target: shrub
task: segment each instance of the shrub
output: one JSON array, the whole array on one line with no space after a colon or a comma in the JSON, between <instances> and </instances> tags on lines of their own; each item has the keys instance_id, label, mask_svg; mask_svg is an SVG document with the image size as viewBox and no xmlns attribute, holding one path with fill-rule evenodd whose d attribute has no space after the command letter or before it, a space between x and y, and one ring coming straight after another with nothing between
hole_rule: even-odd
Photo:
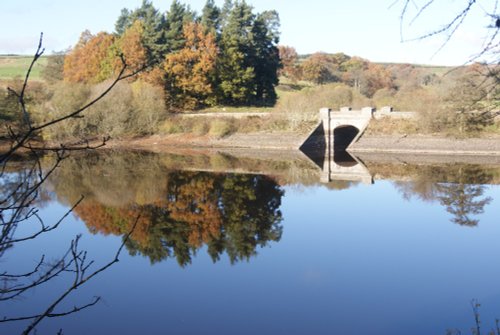
<instances>
[{"instance_id":1,"label":"shrub","mask_svg":"<svg viewBox=\"0 0 500 335\"><path fill-rule=\"evenodd\" d=\"M158 125L165 115L165 109L162 89L143 82L137 82L130 84L122 81L117 84L104 98L91 107L79 119L70 119L44 130L44 138L48 140L66 140L76 138L103 136L119 137L152 134L158 130ZM38 113L39 121L45 121L65 115L69 111L78 109L88 101L98 96L109 86L111 82L105 82L92 87L82 84L60 83L54 86L54 93L51 99L44 107L45 113Z\"/></svg>"},{"instance_id":2,"label":"shrub","mask_svg":"<svg viewBox=\"0 0 500 335\"><path fill-rule=\"evenodd\" d=\"M128 133L130 123L134 122L131 118L133 111L133 95L131 87L128 83L120 82L101 100L90 108L86 116L87 126L87 135L93 135L117 137ZM96 97L109 86L110 82L106 82L96 85L92 89L92 98Z\"/></svg>"},{"instance_id":3,"label":"shrub","mask_svg":"<svg viewBox=\"0 0 500 335\"><path fill-rule=\"evenodd\" d=\"M71 111L77 110L87 102L90 96L91 92L90 88L84 84L73 84L60 82L54 86L54 92L50 101L43 105L44 108L39 109L35 116L38 122L45 122L56 119L65 115ZM87 127L85 117L66 120L44 129L42 135L45 140L59 140L71 138L82 137L85 133Z\"/></svg>"},{"instance_id":4,"label":"shrub","mask_svg":"<svg viewBox=\"0 0 500 335\"><path fill-rule=\"evenodd\" d=\"M133 108L130 122L129 132L140 135L151 134L157 131L159 122L164 119L166 114L165 111L164 94L162 88L143 82L138 81L131 85L134 99L133 104Z\"/></svg>"}]
</instances>

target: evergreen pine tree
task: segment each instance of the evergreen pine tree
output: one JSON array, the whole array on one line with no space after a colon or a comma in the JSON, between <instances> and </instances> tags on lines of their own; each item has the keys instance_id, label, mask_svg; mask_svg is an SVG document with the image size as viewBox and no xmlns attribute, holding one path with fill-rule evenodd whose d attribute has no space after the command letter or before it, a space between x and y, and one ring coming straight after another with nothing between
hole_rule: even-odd
<instances>
[{"instance_id":1,"label":"evergreen pine tree","mask_svg":"<svg viewBox=\"0 0 500 335\"><path fill-rule=\"evenodd\" d=\"M264 104L274 104L277 98L275 87L278 83L278 71L281 66L279 55L279 51L277 45L279 41L279 17L277 12L273 11L267 11L257 15L252 28L252 38L251 59L255 74L254 82L255 88L255 103Z\"/></svg>"},{"instance_id":2,"label":"evergreen pine tree","mask_svg":"<svg viewBox=\"0 0 500 335\"><path fill-rule=\"evenodd\" d=\"M219 34L220 30L221 10L215 5L214 0L207 0L207 1L202 11L200 22L202 26L206 28L207 32L213 33L217 36Z\"/></svg>"},{"instance_id":3,"label":"evergreen pine tree","mask_svg":"<svg viewBox=\"0 0 500 335\"><path fill-rule=\"evenodd\" d=\"M174 0L169 10L166 14L165 35L166 48L169 53L177 51L183 48L185 44L185 40L183 32L183 28L185 23L194 21L195 14L187 5L181 4L178 0Z\"/></svg>"},{"instance_id":4,"label":"evergreen pine tree","mask_svg":"<svg viewBox=\"0 0 500 335\"><path fill-rule=\"evenodd\" d=\"M143 0L141 7L131 11L123 9L115 25L115 30L117 34L121 36L135 21L140 20L143 24L144 29L143 34L143 42L147 50L148 62L151 63L159 63L163 60L167 50L166 48L164 32L165 26L165 20L163 16L153 5L149 0Z\"/></svg>"},{"instance_id":5,"label":"evergreen pine tree","mask_svg":"<svg viewBox=\"0 0 500 335\"><path fill-rule=\"evenodd\" d=\"M224 15L224 24L222 28L220 46L221 52L218 65L219 87L221 97L226 103L237 104L251 103L254 94L253 85L255 74L249 57L252 41L252 29L254 17L251 7L247 5L245 1L232 3L231 1L227 0L224 6L224 11L231 7L231 11Z\"/></svg>"}]
</instances>

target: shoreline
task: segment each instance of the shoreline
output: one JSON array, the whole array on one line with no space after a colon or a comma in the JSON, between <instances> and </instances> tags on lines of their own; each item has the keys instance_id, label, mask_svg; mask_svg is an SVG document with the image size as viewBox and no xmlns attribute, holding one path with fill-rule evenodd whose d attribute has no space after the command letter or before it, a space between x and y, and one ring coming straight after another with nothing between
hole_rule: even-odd
<instances>
[{"instance_id":1,"label":"shoreline","mask_svg":"<svg viewBox=\"0 0 500 335\"><path fill-rule=\"evenodd\" d=\"M122 149L135 149L153 151L161 151L168 148L203 149L209 148L214 149L241 149L264 150L298 150L307 138L308 134L300 134L289 132L278 132L266 133L236 133L223 138L216 138L208 136L198 136L190 134L158 135L129 139L111 139L104 147ZM460 139L440 136L418 135L363 135L356 142L351 144L347 151L355 154L359 153L374 154L405 154L461 156L500 156L500 137L470 138Z\"/></svg>"},{"instance_id":2,"label":"shoreline","mask_svg":"<svg viewBox=\"0 0 500 335\"><path fill-rule=\"evenodd\" d=\"M271 132L237 133L221 138L217 138L206 135L201 136L189 134L156 135L134 138L110 139L102 149L133 150L140 150L156 152L167 152L173 149L192 151L220 150L225 151L298 151L307 138L309 134L288 132ZM479 156L484 158L491 157L500 158L500 137L469 138L461 139L440 136L418 135L364 135L349 146L347 152L360 156L373 155L385 155L383 154L408 156L415 155L468 157ZM0 144L0 153L8 150L8 142L4 140Z\"/></svg>"}]
</instances>

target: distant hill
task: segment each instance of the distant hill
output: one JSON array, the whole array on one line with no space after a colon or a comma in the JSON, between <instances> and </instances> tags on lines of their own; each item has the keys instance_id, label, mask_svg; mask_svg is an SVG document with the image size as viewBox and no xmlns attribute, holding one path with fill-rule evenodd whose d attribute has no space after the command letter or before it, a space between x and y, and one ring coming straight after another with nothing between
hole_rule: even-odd
<instances>
[{"instance_id":1,"label":"distant hill","mask_svg":"<svg viewBox=\"0 0 500 335\"><path fill-rule=\"evenodd\" d=\"M366 60L372 63L377 64L384 66L392 66L408 64L426 70L427 73L434 74L441 76L447 73L457 67L451 66L443 66L435 65L417 64L407 63L385 62L373 62L367 58ZM301 54L297 56L300 63L312 55L313 54ZM324 53L328 55L342 54L343 53ZM349 55L347 56L354 57Z\"/></svg>"},{"instance_id":2,"label":"distant hill","mask_svg":"<svg viewBox=\"0 0 500 335\"><path fill-rule=\"evenodd\" d=\"M34 56L10 55L0 55L0 80L6 80L13 79L17 77L24 78L31 62ZM45 65L47 61L47 57L41 57L37 62L34 67L30 77L31 80L41 80L41 71Z\"/></svg>"}]
</instances>

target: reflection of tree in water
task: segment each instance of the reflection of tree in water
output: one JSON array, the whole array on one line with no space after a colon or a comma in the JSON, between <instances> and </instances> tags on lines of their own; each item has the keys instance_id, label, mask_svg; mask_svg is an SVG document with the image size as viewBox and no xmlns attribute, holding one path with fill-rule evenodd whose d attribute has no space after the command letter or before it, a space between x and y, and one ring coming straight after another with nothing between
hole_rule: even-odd
<instances>
[{"instance_id":1,"label":"reflection of tree in water","mask_svg":"<svg viewBox=\"0 0 500 335\"><path fill-rule=\"evenodd\" d=\"M485 186L481 185L463 184L438 184L437 188L439 192L438 198L441 205L445 206L448 212L453 215L452 222L462 225L473 226L478 224L479 220L470 217L473 215L483 214L484 210L484 206L490 203L492 199L489 197L484 197Z\"/></svg>"},{"instance_id":2,"label":"reflection of tree in water","mask_svg":"<svg viewBox=\"0 0 500 335\"><path fill-rule=\"evenodd\" d=\"M484 207L492 201L491 197L485 197L484 194L486 188L485 184L489 183L493 179L493 175L480 167L471 165L462 165L458 166L431 166L420 169L418 177L413 181L406 183L396 183L402 194L405 199L410 199L413 195L425 201L438 201L453 216L451 221L460 225L475 226L479 223L479 220L471 217L484 213Z\"/></svg>"},{"instance_id":3,"label":"reflection of tree in water","mask_svg":"<svg viewBox=\"0 0 500 335\"><path fill-rule=\"evenodd\" d=\"M170 172L166 170L151 171L151 163L146 170L136 163L134 171L129 171L121 167L112 168L107 162L97 166L98 170L105 167L106 171L127 171L127 176L115 175L109 176L123 181L128 180L134 183L129 185L128 194L122 194L128 200L120 204L102 200L104 195L115 193L111 190L99 188L98 176L90 175L73 176L60 173L55 187L59 197L65 198L71 195L65 186L70 185L73 190L87 195L87 199L74 212L85 221L91 232L118 235L126 233L133 218L140 214L139 223L126 246L130 253L147 255L154 263L174 256L181 265L188 264L199 249L205 245L209 254L214 261L219 260L221 255L226 252L231 262L247 259L256 254L256 248L266 246L269 241L279 241L282 233L280 205L283 192L280 186L269 177L257 175L242 175L214 174L202 172ZM149 189L147 197L141 196L142 191L132 189L144 170L149 172L144 176L146 182L149 173L156 175L156 184L154 189ZM143 201L129 201L135 198ZM85 161L74 162L80 165ZM90 160L95 167L96 161ZM109 186L110 182L101 184Z\"/></svg>"}]
</instances>

